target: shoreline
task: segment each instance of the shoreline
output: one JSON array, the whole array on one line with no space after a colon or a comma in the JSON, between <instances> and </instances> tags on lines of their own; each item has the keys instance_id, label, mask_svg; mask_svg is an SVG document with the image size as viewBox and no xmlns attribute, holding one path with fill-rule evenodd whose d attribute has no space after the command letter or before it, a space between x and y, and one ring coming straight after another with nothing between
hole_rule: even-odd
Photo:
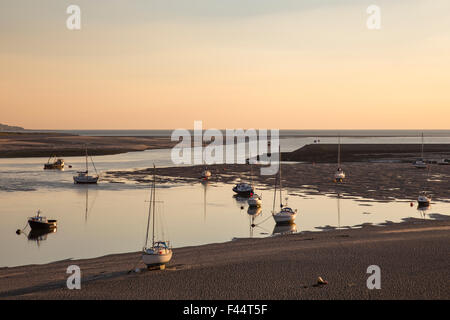
<instances>
[{"instance_id":1,"label":"shoreline","mask_svg":"<svg viewBox=\"0 0 450 320\"><path fill-rule=\"evenodd\" d=\"M140 259L140 252L113 254L91 259L65 260L39 265L31 265L7 268L0 268L0 299L227 299L417 299L450 299L450 290L445 281L450 275L448 256L449 250L446 244L450 238L450 219L432 220L411 219L405 222L389 224L385 226L365 226L355 229L306 232L255 239L245 238L226 242L179 248L174 249L174 258L164 271L146 271ZM368 290L365 286L367 277L366 268L373 264L379 264L382 271L382 290ZM65 272L67 267L74 264L79 265L82 271L82 290L68 290L65 285L68 276ZM314 287L318 275L330 282L327 286ZM132 272L137 261L140 272Z\"/></svg>"}]
</instances>

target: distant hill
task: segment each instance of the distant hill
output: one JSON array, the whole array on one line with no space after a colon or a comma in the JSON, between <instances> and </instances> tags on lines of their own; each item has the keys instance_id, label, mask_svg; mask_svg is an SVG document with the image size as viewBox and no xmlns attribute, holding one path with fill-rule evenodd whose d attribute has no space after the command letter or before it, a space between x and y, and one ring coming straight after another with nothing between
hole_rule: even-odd
<instances>
[{"instance_id":1,"label":"distant hill","mask_svg":"<svg viewBox=\"0 0 450 320\"><path fill-rule=\"evenodd\" d=\"M25 129L21 127L17 126L10 126L5 124L1 124L0 122L0 131L24 131Z\"/></svg>"}]
</instances>

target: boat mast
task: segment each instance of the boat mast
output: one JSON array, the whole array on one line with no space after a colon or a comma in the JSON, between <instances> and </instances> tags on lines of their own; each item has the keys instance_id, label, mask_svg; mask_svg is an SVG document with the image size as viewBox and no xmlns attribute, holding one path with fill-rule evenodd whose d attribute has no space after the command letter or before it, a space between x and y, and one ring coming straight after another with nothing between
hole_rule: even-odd
<instances>
[{"instance_id":1,"label":"boat mast","mask_svg":"<svg viewBox=\"0 0 450 320\"><path fill-rule=\"evenodd\" d=\"M88 156L87 149L87 145L85 145L85 152L86 160L85 158L86 169L86 173L88 173Z\"/></svg>"},{"instance_id":2,"label":"boat mast","mask_svg":"<svg viewBox=\"0 0 450 320\"><path fill-rule=\"evenodd\" d=\"M149 205L148 218L146 232L145 247L147 246L148 238L149 229L150 223L150 219L152 206L153 192L153 183L152 186L150 194Z\"/></svg>"},{"instance_id":3,"label":"boat mast","mask_svg":"<svg viewBox=\"0 0 450 320\"><path fill-rule=\"evenodd\" d=\"M424 157L424 135L422 131L421 137L422 139L421 138L422 142L421 151L421 157L423 161Z\"/></svg>"},{"instance_id":4,"label":"boat mast","mask_svg":"<svg viewBox=\"0 0 450 320\"><path fill-rule=\"evenodd\" d=\"M282 195L282 184L281 167L281 150L279 145L279 179L280 189L279 187L280 191L280 208L284 207L283 206Z\"/></svg>"},{"instance_id":5,"label":"boat mast","mask_svg":"<svg viewBox=\"0 0 450 320\"><path fill-rule=\"evenodd\" d=\"M154 164L154 173L153 190L153 209L152 216L153 214L152 220L153 218L152 225L152 247L154 247L155 241L155 206L156 186L156 169Z\"/></svg>"},{"instance_id":6,"label":"boat mast","mask_svg":"<svg viewBox=\"0 0 450 320\"><path fill-rule=\"evenodd\" d=\"M341 166L340 163L340 134L338 137L338 168L342 167Z\"/></svg>"}]
</instances>

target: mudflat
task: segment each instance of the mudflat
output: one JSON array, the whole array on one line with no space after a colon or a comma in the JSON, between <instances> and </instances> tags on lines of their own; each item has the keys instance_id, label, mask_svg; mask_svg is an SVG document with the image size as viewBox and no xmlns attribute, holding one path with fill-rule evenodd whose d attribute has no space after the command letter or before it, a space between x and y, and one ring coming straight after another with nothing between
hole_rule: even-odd
<instances>
[{"instance_id":1,"label":"mudflat","mask_svg":"<svg viewBox=\"0 0 450 320\"><path fill-rule=\"evenodd\" d=\"M0 133L0 158L33 157L47 157L55 155L59 157L76 156L81 156L85 154L85 146L87 145L90 155L103 155L116 154L134 151L141 151L149 149L154 149L171 148L178 142L172 142L169 137L156 137L144 136L140 137L128 136L83 136L55 133L24 133Z\"/></svg>"}]
</instances>

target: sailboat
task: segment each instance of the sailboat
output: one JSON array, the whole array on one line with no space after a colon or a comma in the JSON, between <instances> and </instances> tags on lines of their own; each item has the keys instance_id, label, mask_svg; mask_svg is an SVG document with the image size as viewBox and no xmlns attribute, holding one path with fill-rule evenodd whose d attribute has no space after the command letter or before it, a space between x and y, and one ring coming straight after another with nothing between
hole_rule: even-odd
<instances>
[{"instance_id":1,"label":"sailboat","mask_svg":"<svg viewBox=\"0 0 450 320\"><path fill-rule=\"evenodd\" d=\"M249 207L261 207L262 203L262 197L259 195L255 193L252 193L249 199L247 200ZM252 165L251 168L251 186L254 191L253 178L253 174Z\"/></svg>"},{"instance_id":2,"label":"sailboat","mask_svg":"<svg viewBox=\"0 0 450 320\"><path fill-rule=\"evenodd\" d=\"M283 204L282 196L282 192L281 163L281 152L279 151L280 156L279 169L279 175L278 173L279 180L279 184L280 206L280 211L276 212L275 213L276 193L277 193L276 186L276 182L275 185L274 194L273 209L272 214L276 224L293 224L297 214L297 210L296 209L294 210L286 205Z\"/></svg>"},{"instance_id":3,"label":"sailboat","mask_svg":"<svg viewBox=\"0 0 450 320\"><path fill-rule=\"evenodd\" d=\"M423 191L419 194L418 199L418 206L421 207L427 207L430 205L431 201L431 196L428 195L426 191ZM430 170L428 170L427 175L426 182L428 182L428 181Z\"/></svg>"},{"instance_id":4,"label":"sailboat","mask_svg":"<svg viewBox=\"0 0 450 320\"><path fill-rule=\"evenodd\" d=\"M334 176L335 182L343 182L346 176L344 171L342 170L341 165L341 152L340 139L340 135L338 138L338 166L337 171L336 171Z\"/></svg>"},{"instance_id":5,"label":"sailboat","mask_svg":"<svg viewBox=\"0 0 450 320\"><path fill-rule=\"evenodd\" d=\"M416 168L420 169L424 169L427 168L427 165L424 159L424 135L422 131L421 140L422 138L421 151L421 158L416 160L413 164Z\"/></svg>"},{"instance_id":6,"label":"sailboat","mask_svg":"<svg viewBox=\"0 0 450 320\"><path fill-rule=\"evenodd\" d=\"M165 264L169 263L172 257L172 250L169 246L169 242L160 240L155 242L155 225L156 195L156 169L154 165L154 175L150 198L146 236L145 244L143 249L142 258L144 263L147 267L158 266L165 266ZM151 246L148 246L148 241L150 222L152 223L152 241Z\"/></svg>"},{"instance_id":7,"label":"sailboat","mask_svg":"<svg viewBox=\"0 0 450 320\"><path fill-rule=\"evenodd\" d=\"M85 164L86 162L86 170L84 171L79 171L77 176L73 176L74 183L77 184L96 184L99 178L97 171L93 162L92 158L91 156L91 161L94 167L96 174L97 175L89 175L88 164L88 158L87 145L85 155L86 159Z\"/></svg>"}]
</instances>

